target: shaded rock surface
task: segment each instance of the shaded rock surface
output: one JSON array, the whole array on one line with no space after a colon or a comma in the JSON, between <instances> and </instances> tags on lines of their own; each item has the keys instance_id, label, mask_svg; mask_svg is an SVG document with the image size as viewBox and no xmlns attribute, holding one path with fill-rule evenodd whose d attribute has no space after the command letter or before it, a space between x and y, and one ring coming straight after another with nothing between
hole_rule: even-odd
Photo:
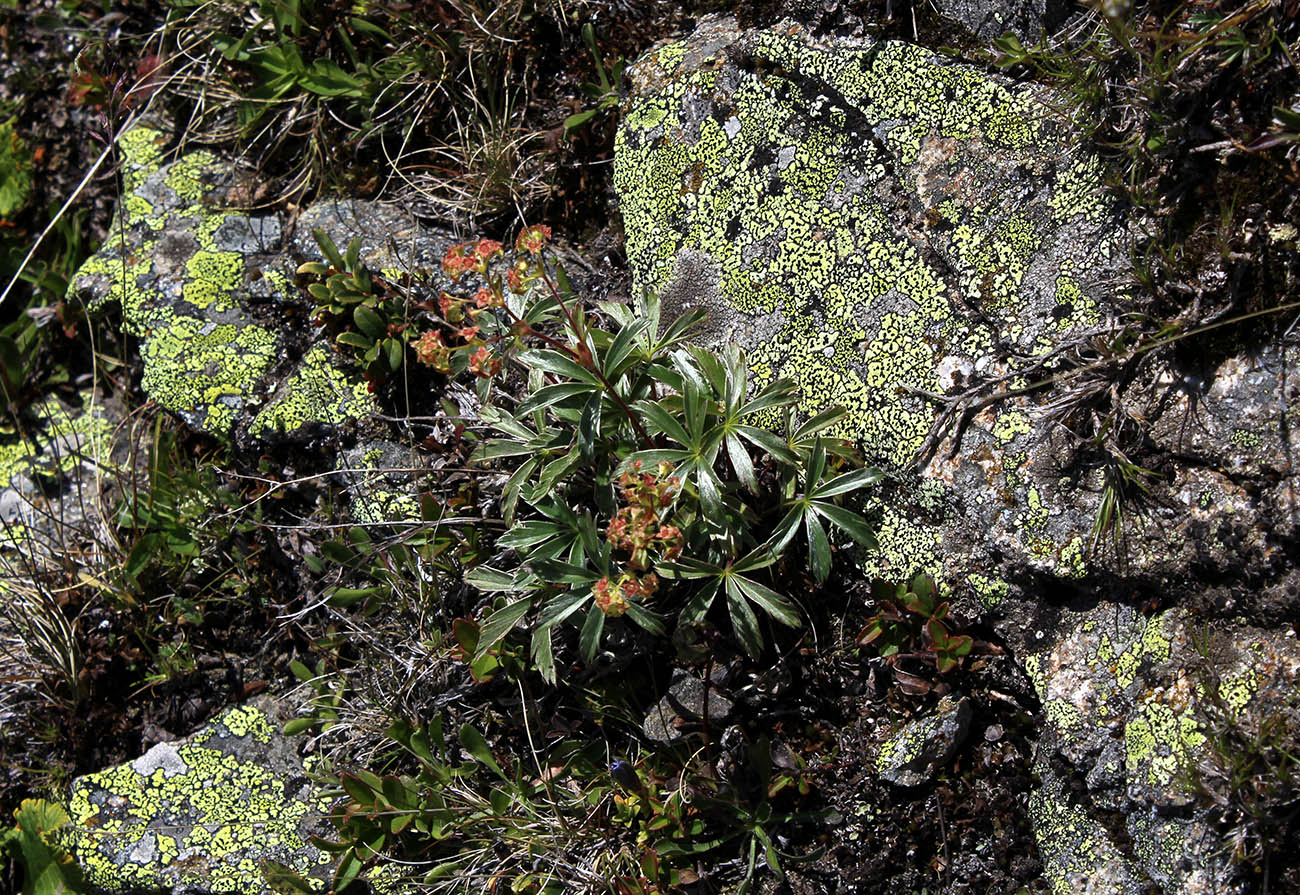
<instances>
[{"instance_id":1,"label":"shaded rock surface","mask_svg":"<svg viewBox=\"0 0 1300 895\"><path fill-rule=\"evenodd\" d=\"M118 430L123 414L119 404L87 389L76 396L81 406L71 406L53 395L21 411L0 433L0 548L14 547L30 555L53 556L72 547L74 541L93 540L96 535L102 538L106 523L101 513L106 495L111 495L129 450L126 438L120 437Z\"/></svg>"},{"instance_id":2,"label":"shaded rock surface","mask_svg":"<svg viewBox=\"0 0 1300 895\"><path fill-rule=\"evenodd\" d=\"M696 728L707 715L708 723L716 729L730 719L735 703L714 680L706 687L706 681L689 672L679 671L674 676L668 691L656 705L649 710L643 722L642 731L648 739L667 744L678 743L685 739L687 728Z\"/></svg>"},{"instance_id":3,"label":"shaded rock surface","mask_svg":"<svg viewBox=\"0 0 1300 895\"><path fill-rule=\"evenodd\" d=\"M1044 32L1051 33L1062 24L1074 9L1073 5L1059 0L940 0L934 5L943 15L960 23L973 34L987 41L1009 32L1027 42L1036 42Z\"/></svg>"},{"instance_id":4,"label":"shaded rock surface","mask_svg":"<svg viewBox=\"0 0 1300 895\"><path fill-rule=\"evenodd\" d=\"M910 723L882 745L877 757L876 771L884 779L898 786L916 786L931 780L953 757L964 742L969 732L972 710L969 699L956 695L946 697L936 706L932 714Z\"/></svg>"},{"instance_id":5,"label":"shaded rock surface","mask_svg":"<svg viewBox=\"0 0 1300 895\"><path fill-rule=\"evenodd\" d=\"M308 779L306 769L294 750L294 742L278 733L279 720L273 702L262 701L229 709L190 736L180 741L159 743L133 762L78 778L71 785L69 805L71 820L64 844L83 869L90 885L103 892L218 893L268 893L262 873L263 862L273 860L309 877L325 880L332 870L331 857L310 843L310 835L328 836L332 828L326 818L329 802Z\"/></svg>"}]
</instances>

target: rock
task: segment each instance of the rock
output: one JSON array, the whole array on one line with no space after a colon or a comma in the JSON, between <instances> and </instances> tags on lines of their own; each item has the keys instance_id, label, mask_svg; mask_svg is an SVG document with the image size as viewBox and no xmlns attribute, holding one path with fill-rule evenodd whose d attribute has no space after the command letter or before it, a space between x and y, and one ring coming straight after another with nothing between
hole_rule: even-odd
<instances>
[{"instance_id":1,"label":"rock","mask_svg":"<svg viewBox=\"0 0 1300 895\"><path fill-rule=\"evenodd\" d=\"M1045 710L1047 731L1039 747L1039 773L1054 757L1082 775L1094 814L1086 820L1078 807L1062 806L1064 780L1046 776L1030 807L1047 865L1067 881L1086 859L1108 864L1097 856L1115 849L1104 827L1092 828L1101 812L1120 819L1133 843L1130 876L1157 881L1165 893L1235 892L1240 886L1216 836L1199 817L1189 780L1192 770L1213 756L1212 724L1232 724L1256 711L1273 711L1293 689L1300 671L1300 646L1280 634L1239 626L1209 635L1182 609L1147 618L1127 606L1101 604L1089 611L1069 614L1060 621L1061 634L1051 646L1028 657L1024 663ZM1064 825L1091 842L1112 844L1087 849L1061 845ZM1059 861L1048 854L1060 849Z\"/></svg>"},{"instance_id":2,"label":"rock","mask_svg":"<svg viewBox=\"0 0 1300 895\"><path fill-rule=\"evenodd\" d=\"M917 786L930 781L952 758L968 736L972 710L970 700L959 695L948 695L941 700L932 714L908 724L881 745L876 761L876 770L882 779L899 786Z\"/></svg>"},{"instance_id":3,"label":"rock","mask_svg":"<svg viewBox=\"0 0 1300 895\"><path fill-rule=\"evenodd\" d=\"M795 28L741 32L729 18L709 18L689 37L656 50L628 70L634 87L616 142L615 175L636 287L660 291L666 308L705 307L710 319L704 339L742 343L759 382L784 374L799 383L802 410L812 414L838 404L850 411L832 432L859 441L870 461L899 472L910 466L938 419L936 403L923 395L965 391L981 381L997 389L1042 374L1061 341L1101 326L1114 300L1107 283L1126 264L1127 235L1102 187L1100 162L1081 147L1077 132L1049 112L1054 100L1039 88L1021 86L904 43L820 43ZM953 461L947 440L905 494L881 502L881 551L867 569L896 579L917 570L979 576L992 600L1007 583L987 559L991 536L1009 563L1068 576L1080 575L1091 521L1086 506L1059 526L1045 484L1028 470L1031 451L1050 428L1024 395L989 404L969 422Z\"/></svg>"},{"instance_id":4,"label":"rock","mask_svg":"<svg viewBox=\"0 0 1300 895\"><path fill-rule=\"evenodd\" d=\"M74 277L68 294L81 298L92 312L112 302L121 305L124 330L141 339L145 391L163 407L182 416L190 425L219 436L228 436L239 413L259 401L258 391L285 347L276 327L258 321L247 306L253 296L273 303L286 297L292 287L287 275L264 262L281 248L281 224L276 216L252 217L221 209L236 184L236 172L208 151L192 152L173 162L163 164L164 132L139 124L119 137L125 197L105 243Z\"/></svg>"},{"instance_id":5,"label":"rock","mask_svg":"<svg viewBox=\"0 0 1300 895\"><path fill-rule=\"evenodd\" d=\"M72 782L68 810L72 821L63 843L95 890L110 893L238 893L248 895L270 892L262 877L262 863L271 859L314 879L326 881L332 871L332 857L309 843L310 835L329 836L333 829L326 816L331 802L308 780L306 768L295 752L295 741L280 735L274 704L266 700L231 708L183 741L157 744L135 761L78 778Z\"/></svg>"},{"instance_id":6,"label":"rock","mask_svg":"<svg viewBox=\"0 0 1300 895\"><path fill-rule=\"evenodd\" d=\"M408 523L420 520L420 504L412 470L422 465L419 453L395 443L379 440L370 440L350 449L344 455L347 485L351 496L351 516L362 524Z\"/></svg>"},{"instance_id":7,"label":"rock","mask_svg":"<svg viewBox=\"0 0 1300 895\"><path fill-rule=\"evenodd\" d=\"M699 307L709 317L700 341L741 343L756 380L792 377L808 415L838 404L849 409L833 432L856 441L892 478L875 506L881 550L862 558L862 574L900 580L927 570L967 614L981 616L1031 676L1044 706L1033 817L1052 885L1059 891L1236 891L1217 833L1201 820L1186 781L1190 757L1207 744L1205 684L1194 658L1195 609L1243 611L1244 623L1215 624L1245 646L1212 662L1216 694L1243 709L1294 682L1295 644L1250 625L1294 618L1299 599L1293 433L1300 422L1300 390L1293 375L1295 336L1258 344L1196 342L1127 358L1137 371L1124 382L1089 366L1094 357L1123 356L1116 319L1128 308L1130 226L1102 186L1102 168L1051 95L903 43L815 39L797 26L742 31L729 17L710 17L690 36L652 50L628 70L632 87L616 142L615 175L635 288L658 291L668 313ZM1065 426L1108 409L1143 433L1125 484L1119 461ZM1124 502L1126 537L1108 543L1102 514L1120 488L1145 499ZM1148 617L1129 604L1179 594L1179 611Z\"/></svg>"},{"instance_id":8,"label":"rock","mask_svg":"<svg viewBox=\"0 0 1300 895\"><path fill-rule=\"evenodd\" d=\"M986 41L1000 36L1009 31L1026 42L1037 42L1044 32L1051 34L1062 24L1074 9L1073 4L1058 0L938 0L936 7L941 14L960 23L973 34Z\"/></svg>"},{"instance_id":9,"label":"rock","mask_svg":"<svg viewBox=\"0 0 1300 895\"><path fill-rule=\"evenodd\" d=\"M1116 414L1149 427L1134 484L1117 481L1116 460L1062 425L1077 406L1106 408L1111 379L1091 377L1085 359L1112 343L1128 299L1115 285L1129 279L1129 226L1102 184L1100 163L1045 89L1006 80L906 43L817 40L795 26L743 31L729 18L711 17L687 38L657 48L629 69L632 90L616 142L615 177L635 288L657 290L669 312L700 306L709 316L701 341L741 343L757 380L792 377L808 414L839 404L850 410L832 432L858 441L868 460L893 472L876 505L880 551L862 558L863 574L901 580L926 570L968 610L998 623L998 632L1017 651L1041 648L1035 632L1052 630L1055 608L1039 594L1185 593L1213 606L1249 605L1261 621L1291 616L1300 598L1294 555L1297 479L1290 461L1300 408L1300 389L1284 376L1295 341L1215 352L1192 350L1147 354L1132 386L1116 385ZM1112 549L1097 521L1119 486L1144 499L1125 505L1127 532L1142 529L1141 543Z\"/></svg>"},{"instance_id":10,"label":"rock","mask_svg":"<svg viewBox=\"0 0 1300 895\"><path fill-rule=\"evenodd\" d=\"M697 725L706 715L706 693L704 681L688 672L678 671L674 676L668 692L646 715L642 729L646 737L657 742L672 744L685 740L687 725ZM710 725L716 730L731 717L734 703L714 682L707 691L707 713Z\"/></svg>"},{"instance_id":11,"label":"rock","mask_svg":"<svg viewBox=\"0 0 1300 895\"><path fill-rule=\"evenodd\" d=\"M68 292L94 312L120 304L125 331L140 338L144 389L151 398L198 430L227 439L244 430L253 437L268 439L369 417L377 407L357 364L316 337L292 278L301 260L322 257L310 231L320 226L343 248L356 235L363 240L362 262L389 273L426 267L435 289L447 285L439 266L443 251L457 241L450 233L421 227L406 211L372 202L324 200L303 210L292 242L278 214L248 215L234 208L247 174L228 161L202 150L166 162L167 133L158 127L140 123L120 136L125 197L104 246L78 270Z\"/></svg>"},{"instance_id":12,"label":"rock","mask_svg":"<svg viewBox=\"0 0 1300 895\"><path fill-rule=\"evenodd\" d=\"M104 538L108 523L101 514L106 498L115 493L117 482L115 474L123 470L129 453L128 440L117 429L124 415L119 404L88 388L77 394L78 406L72 406L51 395L21 411L21 429L0 428L0 548L13 547L32 557L59 557L84 543Z\"/></svg>"},{"instance_id":13,"label":"rock","mask_svg":"<svg viewBox=\"0 0 1300 895\"><path fill-rule=\"evenodd\" d=\"M1068 778L1057 772L1046 758L1051 750L1041 750L1035 767L1041 782L1029 798L1029 811L1033 819L1046 880L1055 892L1086 893L1090 895L1141 895L1143 889L1133 864L1114 843L1105 824L1073 800Z\"/></svg>"}]
</instances>

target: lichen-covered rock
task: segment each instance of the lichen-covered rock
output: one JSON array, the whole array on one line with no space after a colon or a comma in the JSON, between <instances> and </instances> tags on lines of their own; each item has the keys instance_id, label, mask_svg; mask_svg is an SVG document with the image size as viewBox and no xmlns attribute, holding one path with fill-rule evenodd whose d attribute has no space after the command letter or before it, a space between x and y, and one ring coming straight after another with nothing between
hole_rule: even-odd
<instances>
[{"instance_id":1,"label":"lichen-covered rock","mask_svg":"<svg viewBox=\"0 0 1300 895\"><path fill-rule=\"evenodd\" d=\"M858 441L869 460L895 472L877 505L880 551L863 559L864 572L899 580L927 570L970 609L1005 621L998 630L1017 650L1034 646L1032 632L1051 627L1038 592L1046 580L1061 588L1190 593L1225 606L1237 600L1271 604L1278 616L1300 601L1300 574L1285 543L1295 537L1294 425L1300 418L1300 389L1285 377L1290 342L1227 354L1203 368L1167 355L1148 355L1132 385L1115 384L1117 413L1152 427L1148 441L1128 490L1145 498L1123 508L1132 543L1110 551L1098 515L1119 485L1093 440L1068 433L1061 423L1075 400L1088 405L1087 365L1073 354L1110 332L1129 299L1116 285L1131 281L1129 226L1103 186L1101 165L1061 110L1069 105L1040 86L1014 83L905 42L816 41L796 26L748 31L715 16L684 39L657 48L629 69L633 88L617 138L614 177L624 217L629 262L637 287L658 290L668 310L702 306L710 316L701 340L742 343L760 382L781 374L797 381L806 413L841 404L850 411L834 432Z\"/></svg>"},{"instance_id":2,"label":"lichen-covered rock","mask_svg":"<svg viewBox=\"0 0 1300 895\"><path fill-rule=\"evenodd\" d=\"M1094 609L1062 618L1060 634L1050 646L1027 657L1025 665L1042 703L1048 729L1040 747L1040 765L1055 755L1082 775L1093 810L1122 818L1133 844L1125 865L1134 879L1153 879L1168 893L1235 892L1220 842L1193 813L1189 773L1211 745L1207 724L1228 723L1250 711L1257 700L1274 703L1273 695L1292 692L1300 672L1300 646L1280 635L1249 628L1230 628L1210 636L1179 609L1148 618L1126 605L1101 604ZM1086 858L1106 865L1115 844L1100 844L1101 832L1079 817L1081 809L1055 804L1062 795L1047 778L1031 805L1041 845L1060 891L1070 891L1068 879ZM1090 830L1073 837L1094 842L1089 848L1062 846L1062 826ZM1055 849L1062 855L1055 863L1047 854Z\"/></svg>"},{"instance_id":3,"label":"lichen-covered rock","mask_svg":"<svg viewBox=\"0 0 1300 895\"><path fill-rule=\"evenodd\" d=\"M284 293L289 283L283 272L264 268L254 259L274 253L280 248L281 226L277 216L251 217L225 209L226 199L236 184L235 171L207 151L196 151L164 165L165 132L140 124L119 137L125 196L106 242L75 276L69 294L81 297L93 312L112 302L121 306L124 330L139 337L144 370L143 386L149 396L196 427L220 436L228 436L238 413L258 400L257 390L278 359L284 343L274 327L258 323L247 307L249 299L273 300Z\"/></svg>"},{"instance_id":4,"label":"lichen-covered rock","mask_svg":"<svg viewBox=\"0 0 1300 895\"><path fill-rule=\"evenodd\" d=\"M785 374L799 383L802 408L811 414L838 403L850 411L835 431L862 444L870 460L898 470L907 467L930 434L938 412L930 395L963 390L980 380L1020 386L1052 365L1047 359L1062 338L1100 324L1112 299L1106 283L1125 264L1127 238L1102 187L1099 161L1081 148L1077 133L1052 113L1054 98L904 43L820 44L796 29L740 32L730 19L713 18L687 38L654 51L629 70L635 87L616 145L615 181L624 214L629 262L638 286L660 291L666 307L705 306L710 316L706 337L743 343L757 380ZM1089 521L1072 514L1066 525L1051 526L1053 495L1022 470L1044 427L1030 417L1029 399L1019 396L990 405L967 426L956 463L934 461L905 508L895 499L882 507L882 550L871 570L896 576L921 568L941 573L943 552L956 567L971 532L995 531L1018 561L1062 575L1080 574ZM997 591L1001 578L979 559L970 564Z\"/></svg>"},{"instance_id":5,"label":"lichen-covered rock","mask_svg":"<svg viewBox=\"0 0 1300 895\"><path fill-rule=\"evenodd\" d=\"M120 137L125 198L103 247L76 273L69 291L95 313L114 303L121 306L124 330L140 338L144 389L151 398L195 428L226 439L241 431L258 438L268 438L369 417L377 407L357 365L325 342L316 341L292 280L300 260L321 257L310 230L320 226L342 247L354 237L363 239L362 262L392 274L422 266L436 282L442 275L437 264L446 248L456 241L451 234L421 227L402 209L370 202L330 200L317 203L302 211L291 242L278 214L250 215L233 208L246 188L239 168L203 149L166 161L167 133L160 128L139 124Z\"/></svg>"},{"instance_id":6,"label":"lichen-covered rock","mask_svg":"<svg viewBox=\"0 0 1300 895\"><path fill-rule=\"evenodd\" d=\"M94 889L109 893L235 893L255 895L269 891L262 874L262 864L270 859L317 880L328 879L332 858L310 843L310 835L329 835L332 829L325 816L330 803L308 778L292 742L278 733L276 716L269 703L235 706L183 741L158 744L135 761L72 781L65 845Z\"/></svg>"},{"instance_id":7,"label":"lichen-covered rock","mask_svg":"<svg viewBox=\"0 0 1300 895\"><path fill-rule=\"evenodd\" d=\"M87 389L79 394L80 407L70 407L52 395L20 412L18 427L9 422L0 429L0 547L14 547L30 554L59 555L71 546L69 538L92 540L106 525L100 513L105 495L112 492L127 449L123 440L114 436L122 409L99 393Z\"/></svg>"},{"instance_id":8,"label":"lichen-covered rock","mask_svg":"<svg viewBox=\"0 0 1300 895\"><path fill-rule=\"evenodd\" d=\"M1054 768L1049 760L1050 749L1040 748L1036 769L1041 783L1030 796L1028 805L1044 866L1044 875L1054 895L1141 895L1145 888L1131 859L1122 853L1113 841L1106 824L1091 813L1072 796L1069 779Z\"/></svg>"},{"instance_id":9,"label":"lichen-covered rock","mask_svg":"<svg viewBox=\"0 0 1300 895\"><path fill-rule=\"evenodd\" d=\"M351 515L357 522L374 525L411 523L420 519L420 505L416 473L426 464L419 452L392 442L375 440L365 442L347 451L344 456L346 481L351 498Z\"/></svg>"},{"instance_id":10,"label":"lichen-covered rock","mask_svg":"<svg viewBox=\"0 0 1300 895\"><path fill-rule=\"evenodd\" d=\"M929 781L950 761L964 742L969 731L972 709L969 699L958 695L951 695L943 698L931 714L910 723L882 744L876 758L876 769L881 778L899 786L917 786Z\"/></svg>"}]
</instances>

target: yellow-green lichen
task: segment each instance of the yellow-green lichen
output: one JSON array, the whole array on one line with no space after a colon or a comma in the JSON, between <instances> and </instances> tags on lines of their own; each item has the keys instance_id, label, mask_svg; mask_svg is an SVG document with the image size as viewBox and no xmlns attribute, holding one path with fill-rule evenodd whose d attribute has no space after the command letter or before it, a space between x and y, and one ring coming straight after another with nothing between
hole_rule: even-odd
<instances>
[{"instance_id":1,"label":"yellow-green lichen","mask_svg":"<svg viewBox=\"0 0 1300 895\"><path fill-rule=\"evenodd\" d=\"M137 128L124 133L118 142L132 165L119 220L100 252L85 263L70 286L70 295L89 295L92 311L114 301L123 309L123 329L142 338L141 354L145 364L143 386L152 399L195 425L221 437L229 435L240 412L259 401L262 385L279 359L282 341L277 333L252 321L242 306L241 295L250 282L258 279L258 295L288 293L293 287L285 272L269 268L250 274L243 252L220 246L220 229L235 216L219 207L217 187L230 179L223 163L209 152L194 152L162 167L160 131ZM318 407L318 422L340 422L343 404L362 414L374 407L369 395L362 395L355 376L342 381L334 368L308 364L293 380L298 391L261 416L263 431L302 425ZM238 234L248 229L246 219L235 218L243 225L230 232ZM327 401L323 389L336 391L335 400Z\"/></svg>"},{"instance_id":2,"label":"yellow-green lichen","mask_svg":"<svg viewBox=\"0 0 1300 895\"><path fill-rule=\"evenodd\" d=\"M904 43L880 42L868 48L815 45L796 30L725 33L729 25L719 20L665 54L632 67L635 89L616 139L614 180L623 210L629 263L639 288L670 292L684 288L710 311L710 334L746 345L753 377L761 384L785 376L797 382L800 410L812 415L838 404L848 411L830 433L856 440L871 462L902 469L910 465L935 422L935 406L917 395L948 391L937 370L996 371L1012 389L1029 384L1014 368L1051 351L1064 329L1097 321L1099 312L1079 273L1098 269L1101 242L1123 240L1100 233L1108 199L1098 180L1100 168L1043 109L1037 88L1023 88ZM1083 532L1056 529L1041 501L1033 504L1008 462L1005 502L1021 507L1024 548L1044 566L1061 575L1084 575ZM1026 408L1010 404L990 407L974 424L997 450L1023 441L1034 429ZM890 545L882 532L881 570L942 567L936 538L906 531L910 543ZM706 60L689 51L698 44L715 54ZM924 220L898 220L919 206ZM1027 197L1019 208L1006 202L1010 193Z\"/></svg>"},{"instance_id":3,"label":"yellow-green lichen","mask_svg":"<svg viewBox=\"0 0 1300 895\"><path fill-rule=\"evenodd\" d=\"M1259 434L1243 428L1238 428L1233 431L1229 437L1229 441L1232 445L1252 451L1258 449L1263 442Z\"/></svg>"},{"instance_id":4,"label":"yellow-green lichen","mask_svg":"<svg viewBox=\"0 0 1300 895\"><path fill-rule=\"evenodd\" d=\"M993 608L1000 604L1007 596L1009 592L1009 586L1007 582L997 579L990 578L980 574L972 573L967 576L967 581L976 594L982 606L986 608Z\"/></svg>"},{"instance_id":5,"label":"yellow-green lichen","mask_svg":"<svg viewBox=\"0 0 1300 895\"><path fill-rule=\"evenodd\" d=\"M328 346L318 345L308 351L277 397L256 416L249 429L252 435L261 436L271 432L290 432L310 423L336 423L366 415L375 409L375 403L366 381L361 378L357 370L341 365L333 351Z\"/></svg>"},{"instance_id":6,"label":"yellow-green lichen","mask_svg":"<svg viewBox=\"0 0 1300 895\"><path fill-rule=\"evenodd\" d=\"M1142 705L1137 716L1129 720L1125 727L1126 767L1131 779L1141 771L1144 775L1144 782L1155 787L1167 787L1179 772L1186 768L1190 757L1205 741L1190 706L1175 707L1154 699Z\"/></svg>"},{"instance_id":7,"label":"yellow-green lichen","mask_svg":"<svg viewBox=\"0 0 1300 895\"><path fill-rule=\"evenodd\" d=\"M263 860L275 859L301 874L321 865L321 854L308 840L329 808L328 798L304 792L302 774L277 773L250 757L269 742L274 728L264 712L251 706L232 708L190 741L159 744L136 761L77 779L70 794L69 811L72 821L65 834L65 846L83 869L91 885L107 891L201 886L205 890L253 895L265 891L260 869Z\"/></svg>"},{"instance_id":8,"label":"yellow-green lichen","mask_svg":"<svg viewBox=\"0 0 1300 895\"><path fill-rule=\"evenodd\" d=\"M1030 794L1027 808L1043 860L1045 877L1053 895L1073 895L1081 891L1125 895L1132 875L1129 863L1111 841L1104 827L1073 799L1062 781L1048 775L1042 784Z\"/></svg>"}]
</instances>

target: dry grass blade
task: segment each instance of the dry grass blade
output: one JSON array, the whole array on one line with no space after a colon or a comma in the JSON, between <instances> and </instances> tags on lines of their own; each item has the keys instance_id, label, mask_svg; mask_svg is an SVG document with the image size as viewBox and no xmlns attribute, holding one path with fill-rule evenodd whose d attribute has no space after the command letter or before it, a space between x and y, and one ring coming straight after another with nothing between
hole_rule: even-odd
<instances>
[{"instance_id":1,"label":"dry grass blade","mask_svg":"<svg viewBox=\"0 0 1300 895\"><path fill-rule=\"evenodd\" d=\"M83 664L74 624L67 619L54 592L41 584L32 575L21 573L6 559L3 564L5 577L0 578L0 596L8 604L7 620L12 629L11 635L0 640L0 653L16 670L44 683L43 696L56 704L75 707L82 695L80 679Z\"/></svg>"}]
</instances>

